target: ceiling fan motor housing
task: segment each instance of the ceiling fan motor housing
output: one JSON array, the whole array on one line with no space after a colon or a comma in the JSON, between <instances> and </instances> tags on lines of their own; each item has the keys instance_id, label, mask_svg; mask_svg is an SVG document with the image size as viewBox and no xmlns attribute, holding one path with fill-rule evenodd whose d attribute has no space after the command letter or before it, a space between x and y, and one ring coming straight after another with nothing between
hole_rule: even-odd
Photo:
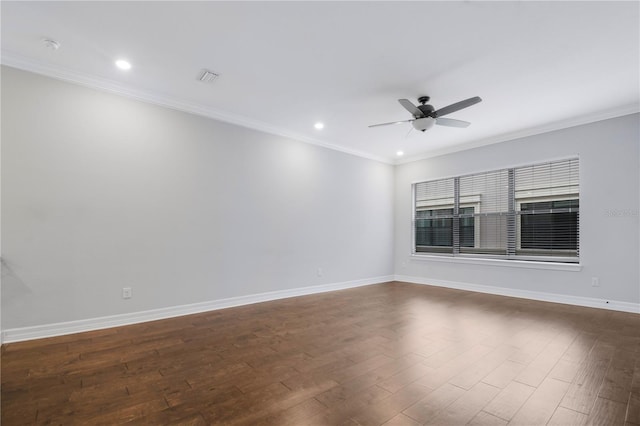
<instances>
[{"instance_id":1,"label":"ceiling fan motor housing","mask_svg":"<svg viewBox=\"0 0 640 426\"><path fill-rule=\"evenodd\" d=\"M435 110L435 108L431 105L423 105L425 104L417 106L417 107L423 114L423 115L428 117L434 115L432 114Z\"/></svg>"}]
</instances>

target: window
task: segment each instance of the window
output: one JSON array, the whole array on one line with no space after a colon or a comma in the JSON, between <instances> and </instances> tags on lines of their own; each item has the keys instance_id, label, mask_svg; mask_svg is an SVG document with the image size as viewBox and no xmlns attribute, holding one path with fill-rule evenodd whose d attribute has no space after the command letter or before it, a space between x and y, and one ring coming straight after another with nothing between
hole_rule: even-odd
<instances>
[{"instance_id":1,"label":"window","mask_svg":"<svg viewBox=\"0 0 640 426\"><path fill-rule=\"evenodd\" d=\"M452 247L453 243L453 208L443 208L439 209L421 210L416 211L416 247L417 251L437 251L435 247ZM463 247L474 247L475 233L474 207L460 208L460 245ZM439 250L443 253L447 250Z\"/></svg>"},{"instance_id":2,"label":"window","mask_svg":"<svg viewBox=\"0 0 640 426\"><path fill-rule=\"evenodd\" d=\"M446 254L456 256L487 257L522 260L578 262L579 244L579 169L578 158L523 167L506 169L414 184L414 253L427 254Z\"/></svg>"},{"instance_id":3,"label":"window","mask_svg":"<svg viewBox=\"0 0 640 426\"><path fill-rule=\"evenodd\" d=\"M451 247L453 243L453 209L432 209L430 210L422 210L416 211L416 218L417 222L416 233L416 245L419 247Z\"/></svg>"},{"instance_id":4,"label":"window","mask_svg":"<svg viewBox=\"0 0 640 426\"><path fill-rule=\"evenodd\" d=\"M563 200L559 201L535 202L521 204L521 239L520 250L567 250L575 252L577 248L578 206L578 200Z\"/></svg>"}]
</instances>

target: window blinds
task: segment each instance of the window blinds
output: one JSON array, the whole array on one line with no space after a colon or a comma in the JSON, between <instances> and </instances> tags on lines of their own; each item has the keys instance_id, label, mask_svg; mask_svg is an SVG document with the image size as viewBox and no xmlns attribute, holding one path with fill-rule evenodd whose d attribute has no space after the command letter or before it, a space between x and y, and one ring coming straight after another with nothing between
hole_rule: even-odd
<instances>
[{"instance_id":1,"label":"window blinds","mask_svg":"<svg viewBox=\"0 0 640 426\"><path fill-rule=\"evenodd\" d=\"M470 247L461 247L460 253L478 253L506 255L507 243L506 229L508 209L508 170L503 170L488 172L460 177L460 197L462 206L473 207L472 214L461 215L459 221L469 223L473 219L474 233L474 244Z\"/></svg>"},{"instance_id":2,"label":"window blinds","mask_svg":"<svg viewBox=\"0 0 640 426\"><path fill-rule=\"evenodd\" d=\"M454 213L454 179L442 179L438 180L420 183L415 185L415 221L414 232L415 250L419 252L444 253L453 253L454 241L453 223Z\"/></svg>"},{"instance_id":3,"label":"window blinds","mask_svg":"<svg viewBox=\"0 0 640 426\"><path fill-rule=\"evenodd\" d=\"M474 174L451 178L418 183L414 185L414 252L433 253L444 253L456 256L495 257L511 259L578 262L579 249L579 159L570 159Z\"/></svg>"},{"instance_id":4,"label":"window blinds","mask_svg":"<svg viewBox=\"0 0 640 426\"><path fill-rule=\"evenodd\" d=\"M519 230L517 237L517 253L521 256L579 256L579 163L577 159L553 162L518 168L515 171L515 189L517 222Z\"/></svg>"}]
</instances>

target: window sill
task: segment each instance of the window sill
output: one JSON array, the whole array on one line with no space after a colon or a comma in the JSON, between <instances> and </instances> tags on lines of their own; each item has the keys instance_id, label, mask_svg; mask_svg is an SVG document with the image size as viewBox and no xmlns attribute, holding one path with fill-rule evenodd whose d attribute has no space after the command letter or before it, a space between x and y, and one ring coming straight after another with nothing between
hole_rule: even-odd
<instances>
[{"instance_id":1,"label":"window sill","mask_svg":"<svg viewBox=\"0 0 640 426\"><path fill-rule=\"evenodd\" d=\"M490 266L524 268L546 270L575 271L580 271L583 266L579 263L571 263L549 262L513 260L500 259L478 258L472 258L458 257L443 255L424 255L413 254L410 256L411 260L424 261L431 261L458 264L469 264Z\"/></svg>"}]
</instances>

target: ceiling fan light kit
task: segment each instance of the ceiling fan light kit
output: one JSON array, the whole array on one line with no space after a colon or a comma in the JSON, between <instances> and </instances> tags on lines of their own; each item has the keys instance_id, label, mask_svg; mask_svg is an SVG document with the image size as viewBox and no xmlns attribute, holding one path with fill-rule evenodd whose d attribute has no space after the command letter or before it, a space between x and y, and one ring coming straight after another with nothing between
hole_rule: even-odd
<instances>
[{"instance_id":1,"label":"ceiling fan light kit","mask_svg":"<svg viewBox=\"0 0 640 426\"><path fill-rule=\"evenodd\" d=\"M368 127L375 127L410 122L415 129L424 132L434 126L435 124L450 127L456 127L463 128L467 127L471 124L465 121L441 117L471 106L483 100L477 96L458 102L437 110L432 105L426 104L430 100L430 96L422 96L418 98L419 106L417 106L407 99L399 99L398 102L409 112L413 115L413 119L372 125Z\"/></svg>"},{"instance_id":2,"label":"ceiling fan light kit","mask_svg":"<svg viewBox=\"0 0 640 426\"><path fill-rule=\"evenodd\" d=\"M425 118L420 118L413 120L412 119L412 124L415 129L423 132L430 129L432 127L436 124L436 120L434 118L430 117L423 117Z\"/></svg>"}]
</instances>

